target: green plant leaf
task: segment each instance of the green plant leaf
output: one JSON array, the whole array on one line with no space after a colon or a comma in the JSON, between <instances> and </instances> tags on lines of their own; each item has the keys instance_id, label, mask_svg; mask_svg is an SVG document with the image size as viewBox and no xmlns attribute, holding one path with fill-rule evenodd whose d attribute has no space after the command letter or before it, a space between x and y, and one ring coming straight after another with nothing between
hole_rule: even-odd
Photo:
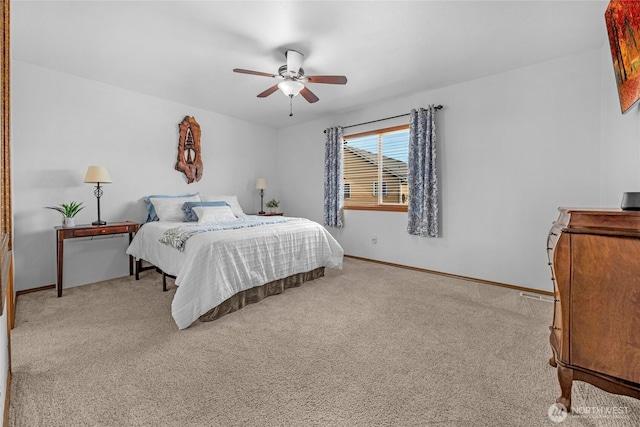
<instances>
[{"instance_id":1,"label":"green plant leaf","mask_svg":"<svg viewBox=\"0 0 640 427\"><path fill-rule=\"evenodd\" d=\"M55 210L63 215L63 217L70 218L74 217L74 216L85 207L81 205L84 202L78 202L72 201L67 204L63 203L59 206L50 206L44 208Z\"/></svg>"}]
</instances>

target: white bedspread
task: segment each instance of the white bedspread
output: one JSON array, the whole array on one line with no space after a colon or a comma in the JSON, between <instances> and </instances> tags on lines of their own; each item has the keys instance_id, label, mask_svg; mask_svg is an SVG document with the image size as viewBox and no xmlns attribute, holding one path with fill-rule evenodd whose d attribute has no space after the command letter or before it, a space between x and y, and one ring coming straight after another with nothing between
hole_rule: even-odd
<instances>
[{"instance_id":1,"label":"white bedspread","mask_svg":"<svg viewBox=\"0 0 640 427\"><path fill-rule=\"evenodd\" d=\"M328 231L318 223L302 218L287 223L266 225L242 229L213 231L195 235L188 240L183 253L158 241L166 229L186 224L185 223L151 222L142 226L127 250L127 254L148 261L168 274L176 276L177 289L172 304L172 315L180 330L186 328L202 315L238 292L295 274L312 270L319 267L342 268L343 249Z\"/></svg>"}]
</instances>

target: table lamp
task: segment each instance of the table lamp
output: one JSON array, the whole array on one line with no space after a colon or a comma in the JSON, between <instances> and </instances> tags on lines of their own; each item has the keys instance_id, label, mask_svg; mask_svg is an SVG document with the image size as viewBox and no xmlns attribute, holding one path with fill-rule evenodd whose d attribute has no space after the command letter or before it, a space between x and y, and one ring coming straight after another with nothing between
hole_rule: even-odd
<instances>
[{"instance_id":1,"label":"table lamp","mask_svg":"<svg viewBox=\"0 0 640 427\"><path fill-rule=\"evenodd\" d=\"M256 187L255 188L260 190L261 202L261 208L259 214L265 214L263 207L263 203L264 189L268 188L267 180L264 178L259 178L256 183Z\"/></svg>"},{"instance_id":2,"label":"table lamp","mask_svg":"<svg viewBox=\"0 0 640 427\"><path fill-rule=\"evenodd\" d=\"M92 225L106 225L106 222L101 220L100 215L100 199L103 194L103 191L100 184L112 183L112 181L108 171L105 167L99 166L89 166L86 173L84 180L85 183L93 183L97 184L94 193L97 199L97 213L98 217L97 221L92 222Z\"/></svg>"}]
</instances>

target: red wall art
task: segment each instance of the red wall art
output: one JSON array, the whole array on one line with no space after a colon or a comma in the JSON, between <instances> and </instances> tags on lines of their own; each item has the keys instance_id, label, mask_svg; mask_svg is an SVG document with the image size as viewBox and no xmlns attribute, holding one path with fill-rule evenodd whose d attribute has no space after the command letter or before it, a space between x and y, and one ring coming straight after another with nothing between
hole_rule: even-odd
<instances>
[{"instance_id":1,"label":"red wall art","mask_svg":"<svg viewBox=\"0 0 640 427\"><path fill-rule=\"evenodd\" d=\"M621 106L622 113L627 112L640 98L640 1L630 0L612 0L606 9L605 18L615 74Z\"/></svg>"}]
</instances>

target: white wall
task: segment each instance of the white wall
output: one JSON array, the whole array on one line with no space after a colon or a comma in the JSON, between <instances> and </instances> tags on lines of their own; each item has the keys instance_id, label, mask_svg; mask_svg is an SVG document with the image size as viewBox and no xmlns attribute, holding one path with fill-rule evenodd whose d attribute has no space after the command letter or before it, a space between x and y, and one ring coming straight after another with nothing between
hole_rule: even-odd
<instances>
[{"instance_id":1,"label":"white wall","mask_svg":"<svg viewBox=\"0 0 640 427\"><path fill-rule=\"evenodd\" d=\"M101 217L108 222L127 220L143 222L147 215L141 198L149 194L180 194L199 191L205 194L237 194L245 212L258 212L259 197L254 187L256 178L265 176L269 181L268 197L278 197L276 130L195 108L125 90L14 60L12 64L12 137L14 216L15 290L21 290L53 284L56 280L56 252L54 228L62 222L59 213L42 208L73 200L85 202L86 208L78 214L76 223L89 223L98 218L93 185L82 183L88 165L103 165L109 169L113 183L105 185L101 205ZM125 252L128 242L126 236L95 241L69 240L65 243L64 287L94 282L128 274L128 264ZM177 152L178 124L186 115L194 116L202 128L203 177L199 183L187 184L183 174L174 170Z\"/></svg>"},{"instance_id":2,"label":"white wall","mask_svg":"<svg viewBox=\"0 0 640 427\"><path fill-rule=\"evenodd\" d=\"M412 236L406 233L406 213L361 211L349 210L345 212L345 228L331 231L345 249L346 254L543 290L552 290L546 255L546 236L560 206L595 206L599 205L600 93L601 50L595 50L457 85L390 100L328 119L280 130L279 136L281 169L282 199L288 214L309 217L322 222L324 134L323 129L331 125L348 125L396 115L433 103L444 105L437 118L440 191L441 237L434 239ZM398 124L396 120L347 130L355 132ZM372 244L372 234L377 234L378 244Z\"/></svg>"},{"instance_id":3,"label":"white wall","mask_svg":"<svg viewBox=\"0 0 640 427\"><path fill-rule=\"evenodd\" d=\"M278 131L205 111L14 61L13 68L13 134L16 289L21 290L55 283L55 236L52 227L60 222L58 214L41 207L71 200L83 200L88 207L79 214L78 222L92 222L96 217L93 187L81 182L88 164L103 164L109 168L115 183L106 186L102 203L103 219L143 221L145 214L140 198L149 193L179 193L195 191L238 194L245 211L258 211L260 199L253 187L257 176L266 176L270 183L266 198L279 198L287 215L308 217L322 223L324 128L334 125L347 125L408 112L412 108L433 103L445 105L437 120L440 176L441 238L419 238L406 234L406 213L347 211L344 230L331 230L348 254L544 290L551 290L544 241L558 206L619 206L623 191L640 191L640 132L637 107L621 116L608 48L603 48L452 86L388 100L357 110ZM98 242L68 241L65 248L65 287L126 275L125 237ZM177 142L177 123L186 115L194 115L203 128L204 177L200 183L187 185L181 173L173 171ZM380 123L388 127L403 122L403 118ZM356 127L349 131L360 132L368 127ZM379 243L370 242L374 233Z\"/></svg>"},{"instance_id":4,"label":"white wall","mask_svg":"<svg viewBox=\"0 0 640 427\"><path fill-rule=\"evenodd\" d=\"M605 45L601 51L601 119L600 151L601 163L600 200L602 205L620 207L623 192L640 191L640 109L637 105L622 115L609 46Z\"/></svg>"}]
</instances>

